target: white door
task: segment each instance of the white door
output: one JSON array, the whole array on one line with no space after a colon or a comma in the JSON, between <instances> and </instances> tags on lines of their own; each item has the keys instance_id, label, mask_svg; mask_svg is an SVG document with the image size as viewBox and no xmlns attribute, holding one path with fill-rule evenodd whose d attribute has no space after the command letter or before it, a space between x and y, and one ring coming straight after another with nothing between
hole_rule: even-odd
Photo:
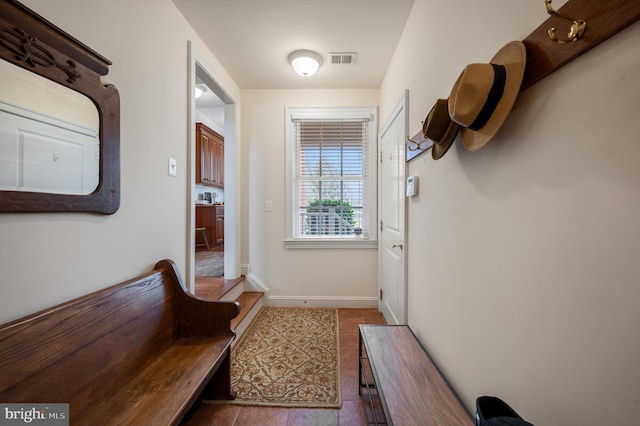
<instances>
[{"instance_id":1,"label":"white door","mask_svg":"<svg viewBox=\"0 0 640 426\"><path fill-rule=\"evenodd\" d=\"M379 198L380 202L379 247L379 308L388 324L406 324L406 288L405 273L406 269L404 240L405 240L405 142L408 133L406 120L408 104L408 90L386 122L380 133L379 150Z\"/></svg>"}]
</instances>

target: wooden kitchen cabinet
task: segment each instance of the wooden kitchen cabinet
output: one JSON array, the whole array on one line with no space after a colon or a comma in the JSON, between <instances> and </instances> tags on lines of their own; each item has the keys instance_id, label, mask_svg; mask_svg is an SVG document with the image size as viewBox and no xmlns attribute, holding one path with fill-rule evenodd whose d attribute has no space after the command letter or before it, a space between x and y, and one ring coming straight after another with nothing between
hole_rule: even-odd
<instances>
[{"instance_id":1,"label":"wooden kitchen cabinet","mask_svg":"<svg viewBox=\"0 0 640 426\"><path fill-rule=\"evenodd\" d=\"M216 172L217 186L224 189L224 138L218 134L219 138L216 141L214 145L214 155L216 167Z\"/></svg>"},{"instance_id":2,"label":"wooden kitchen cabinet","mask_svg":"<svg viewBox=\"0 0 640 426\"><path fill-rule=\"evenodd\" d=\"M196 123L196 183L204 185L222 188L224 187L224 138L219 134L202 123Z\"/></svg>"},{"instance_id":3,"label":"wooden kitchen cabinet","mask_svg":"<svg viewBox=\"0 0 640 426\"><path fill-rule=\"evenodd\" d=\"M196 205L196 228L206 228L206 236L211 248L217 248L224 245L224 205ZM200 234L196 232L196 245L204 244L204 240Z\"/></svg>"},{"instance_id":4,"label":"wooden kitchen cabinet","mask_svg":"<svg viewBox=\"0 0 640 426\"><path fill-rule=\"evenodd\" d=\"M216 209L216 239L214 245L217 246L224 246L224 205L217 205L215 211Z\"/></svg>"}]
</instances>

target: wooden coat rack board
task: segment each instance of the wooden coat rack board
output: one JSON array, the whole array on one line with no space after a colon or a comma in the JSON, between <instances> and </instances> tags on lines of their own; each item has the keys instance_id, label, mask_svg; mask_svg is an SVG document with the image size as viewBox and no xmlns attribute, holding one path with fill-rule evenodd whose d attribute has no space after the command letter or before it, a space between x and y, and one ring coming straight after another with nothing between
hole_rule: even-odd
<instances>
[{"instance_id":1,"label":"wooden coat rack board","mask_svg":"<svg viewBox=\"0 0 640 426\"><path fill-rule=\"evenodd\" d=\"M640 0L570 0L557 11L576 20L581 19L586 22L586 29L583 35L578 40L560 44L550 39L548 32L549 28L556 27L558 36L569 33L570 23L558 17L551 16L523 40L527 53L527 62L524 76L520 91L525 90L599 44L626 28L640 19ZM407 161L432 148L432 142L422 137L422 132L418 132L412 139L421 145L407 141L406 157ZM544 0L540 0L540 7L544 6Z\"/></svg>"},{"instance_id":2,"label":"wooden coat rack board","mask_svg":"<svg viewBox=\"0 0 640 426\"><path fill-rule=\"evenodd\" d=\"M581 39L563 44L559 44L550 39L547 31L552 27L556 27L558 33L569 32L569 24L563 19L556 17L550 17L524 40L527 52L527 63L523 80L521 91L525 90L534 84L624 29L640 19L640 0L569 0L558 12L586 22L586 29ZM542 8L543 1L539 0Z\"/></svg>"}]
</instances>

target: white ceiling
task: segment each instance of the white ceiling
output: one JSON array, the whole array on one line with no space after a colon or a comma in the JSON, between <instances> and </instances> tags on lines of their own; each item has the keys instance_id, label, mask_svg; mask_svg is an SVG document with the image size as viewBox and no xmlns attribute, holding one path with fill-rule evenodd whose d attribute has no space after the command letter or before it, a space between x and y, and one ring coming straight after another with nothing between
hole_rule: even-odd
<instances>
[{"instance_id":1,"label":"white ceiling","mask_svg":"<svg viewBox=\"0 0 640 426\"><path fill-rule=\"evenodd\" d=\"M349 88L379 88L415 0L173 0L178 8L238 85L243 89ZM301 77L294 73L287 60L288 54L297 49L314 50L322 56L324 62L317 74L307 78ZM355 65L335 65L330 63L329 52L357 52Z\"/></svg>"}]
</instances>

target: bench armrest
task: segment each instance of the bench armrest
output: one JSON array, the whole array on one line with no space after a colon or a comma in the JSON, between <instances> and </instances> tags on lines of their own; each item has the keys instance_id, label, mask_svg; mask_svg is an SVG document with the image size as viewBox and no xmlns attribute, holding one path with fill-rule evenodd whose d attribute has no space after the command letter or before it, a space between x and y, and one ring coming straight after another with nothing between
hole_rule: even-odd
<instances>
[{"instance_id":1,"label":"bench armrest","mask_svg":"<svg viewBox=\"0 0 640 426\"><path fill-rule=\"evenodd\" d=\"M235 335L230 323L240 313L240 306L238 302L216 301L208 301L187 293L183 282L176 265L173 261L164 259L155 265L155 270L162 271L166 281L170 283L174 293L175 325L176 332L182 337L195 337Z\"/></svg>"}]
</instances>

